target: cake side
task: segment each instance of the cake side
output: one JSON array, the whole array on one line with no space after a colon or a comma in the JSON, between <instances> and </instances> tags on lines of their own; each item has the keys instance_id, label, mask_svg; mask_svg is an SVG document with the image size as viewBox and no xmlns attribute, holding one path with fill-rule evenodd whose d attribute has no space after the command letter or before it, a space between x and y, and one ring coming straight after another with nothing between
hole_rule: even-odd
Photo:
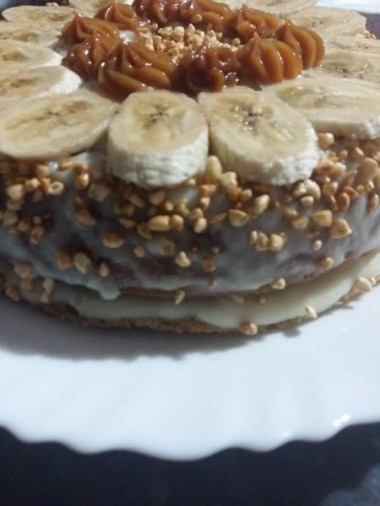
<instances>
[{"instance_id":1,"label":"cake side","mask_svg":"<svg viewBox=\"0 0 380 506\"><path fill-rule=\"evenodd\" d=\"M176 311L178 330L214 332L219 326L184 311L187 304L218 305L233 314L236 303L247 308L243 316L224 329L244 331L282 322L260 322L260 312L251 304L298 287L309 287L348 264L359 264L367 254L380 249L379 204L380 92L376 41L368 36L362 16L342 10L336 14L346 19L346 37L361 41L357 50L336 48L330 10L317 9L294 14L294 22L249 8L232 11L227 5L193 1L191 18L184 5L181 11L171 11L170 2L135 2L132 7L112 2L90 17L66 8L38 9L39 16L62 11L69 19L55 45L69 69L57 66L50 52L43 55L49 78L44 82L22 41L17 42L26 58L21 65L27 84L23 101L16 104L17 91L5 92L17 81L14 67L0 83L0 134L0 166L3 182L1 202L0 257L14 272L16 277L5 276L5 292L15 298L45 304L49 311L59 312L66 305L58 299L61 284L79 292L84 288L103 301L135 300L146 306L163 304L163 315ZM109 325L174 327L168 318L147 314L140 318L112 318ZM20 23L20 16L31 16L31 10L10 10L0 25L0 33L9 33L1 24ZM300 320L320 312L307 303L299 315L284 314L281 321ZM330 305L345 297L360 278L375 286L377 274L365 279L360 273ZM320 27L327 53L322 61L321 37L313 31ZM106 324L105 319L87 318L89 323ZM305 28L295 24L308 18L311 26ZM158 3L165 19L152 8ZM279 66L279 54L288 65ZM176 31L178 20L185 26Z\"/></svg>"}]
</instances>

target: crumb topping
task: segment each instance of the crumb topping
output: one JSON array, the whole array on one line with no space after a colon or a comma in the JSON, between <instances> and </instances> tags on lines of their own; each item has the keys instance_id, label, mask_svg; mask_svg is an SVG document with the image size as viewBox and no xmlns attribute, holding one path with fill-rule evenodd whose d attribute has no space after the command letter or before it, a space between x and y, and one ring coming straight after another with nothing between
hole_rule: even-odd
<instances>
[{"instance_id":1,"label":"crumb topping","mask_svg":"<svg viewBox=\"0 0 380 506\"><path fill-rule=\"evenodd\" d=\"M341 139L329 135L322 140L330 145L311 178L294 184L278 187L243 181L235 171L224 172L219 160L214 155L208 158L204 172L177 188L147 190L119 181L72 158L60 161L56 167L47 163L18 161L5 158L0 160L0 170L4 183L4 197L0 217L2 225L13 235L25 237L31 246L38 246L50 233L54 224L54 202L64 199L73 210L73 217L85 237L87 229L98 238L99 251L85 248L76 249L70 244L58 247L55 260L58 270L75 269L83 274L94 273L104 280L114 272L114 265L106 259L106 250L118 250L122 256L129 250L137 262L148 263L156 254L175 269L194 269L198 276L213 277L210 290L217 283L220 267L218 259L225 252L218 242L218 236L225 227L244 233L247 248L254 249L259 255L271 255L277 259L299 237L307 237L309 246L309 254L315 261L315 269L322 272L333 267L337 262L328 252L328 241L344 241L355 233L355 225L344 215L358 202L365 202L364 208L369 215L378 208L380 201L380 140L362 141L355 138ZM271 279L272 288L279 289L287 284L287 279ZM109 230L101 228L106 208ZM181 240L183 231L190 240ZM271 224L271 216L281 217ZM78 185L78 177L87 184ZM342 160L342 151L347 152Z\"/></svg>"}]
</instances>

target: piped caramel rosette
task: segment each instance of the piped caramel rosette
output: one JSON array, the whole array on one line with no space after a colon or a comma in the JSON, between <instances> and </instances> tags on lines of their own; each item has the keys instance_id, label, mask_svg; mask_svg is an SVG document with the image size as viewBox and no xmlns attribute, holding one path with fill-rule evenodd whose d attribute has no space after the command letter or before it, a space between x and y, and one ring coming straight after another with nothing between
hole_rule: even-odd
<instances>
[{"instance_id":1,"label":"piped caramel rosette","mask_svg":"<svg viewBox=\"0 0 380 506\"><path fill-rule=\"evenodd\" d=\"M103 91L122 100L135 91L146 91L156 89L173 89L173 85L176 75L176 66L168 55L160 55L136 43L124 44L120 43L117 48L113 51L103 63L100 69L98 81Z\"/></svg>"},{"instance_id":2,"label":"piped caramel rosette","mask_svg":"<svg viewBox=\"0 0 380 506\"><path fill-rule=\"evenodd\" d=\"M135 10L130 6L126 4L122 4L113 1L108 4L97 12L96 19L100 19L116 25L121 30L128 30L135 31L138 27L140 23L140 20Z\"/></svg>"},{"instance_id":3,"label":"piped caramel rosette","mask_svg":"<svg viewBox=\"0 0 380 506\"><path fill-rule=\"evenodd\" d=\"M76 15L73 20L65 25L62 31L61 38L69 47L75 44L80 43L95 35L108 39L120 39L120 33L116 25L101 19L83 17L79 15Z\"/></svg>"},{"instance_id":4,"label":"piped caramel rosette","mask_svg":"<svg viewBox=\"0 0 380 506\"><path fill-rule=\"evenodd\" d=\"M192 95L196 95L203 91L222 91L225 87L237 85L239 83L241 71L241 65L235 52L228 48L224 47L208 48L210 47L204 46L199 51L190 53L184 56L179 62L177 73L178 77L176 83L179 89L185 90Z\"/></svg>"},{"instance_id":5,"label":"piped caramel rosette","mask_svg":"<svg viewBox=\"0 0 380 506\"><path fill-rule=\"evenodd\" d=\"M237 57L241 65L240 68L245 82L252 83L258 83L267 85L281 82L288 79L294 79L302 73L303 65L302 54L282 41L275 39L265 39L255 36L237 52Z\"/></svg>"},{"instance_id":6,"label":"piped caramel rosette","mask_svg":"<svg viewBox=\"0 0 380 506\"><path fill-rule=\"evenodd\" d=\"M94 33L82 42L72 45L63 59L62 64L76 73L82 78L88 81L90 80L97 79L100 66L106 61L110 54L112 54L120 43L119 39L111 37L103 37L98 33Z\"/></svg>"},{"instance_id":7,"label":"piped caramel rosette","mask_svg":"<svg viewBox=\"0 0 380 506\"><path fill-rule=\"evenodd\" d=\"M279 18L270 14L254 9L250 8L245 5L243 5L236 14L233 25L233 29L236 33L236 36L240 38L243 42L247 42L253 37L257 35L263 38L270 38L274 37L277 31L282 25L284 22Z\"/></svg>"}]
</instances>

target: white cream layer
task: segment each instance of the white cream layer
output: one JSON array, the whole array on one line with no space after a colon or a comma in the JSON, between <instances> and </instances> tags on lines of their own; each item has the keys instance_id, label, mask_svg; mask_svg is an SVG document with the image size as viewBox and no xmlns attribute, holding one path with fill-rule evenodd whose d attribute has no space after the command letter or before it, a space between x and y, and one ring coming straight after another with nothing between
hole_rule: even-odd
<instances>
[{"instance_id":1,"label":"white cream layer","mask_svg":"<svg viewBox=\"0 0 380 506\"><path fill-rule=\"evenodd\" d=\"M96 292L71 286L60 282L56 282L52 302L66 304L76 309L79 315L84 317L109 320L147 318L155 318L173 320L196 318L203 322L225 330L238 328L242 322L252 322L258 325L270 325L294 319L308 317L307 307L310 306L318 313L325 311L342 299L351 289L359 277L376 278L380 273L380 253L374 253L363 258L353 264L335 270L310 282L300 285L291 286L281 291L273 291L265 296L267 302L261 304L258 296L246 297L243 303L239 303L228 297L185 299L180 305L175 305L172 299L153 298L122 295L114 300L103 300ZM23 293L24 298L32 302L38 301L38 295L34 293Z\"/></svg>"}]
</instances>

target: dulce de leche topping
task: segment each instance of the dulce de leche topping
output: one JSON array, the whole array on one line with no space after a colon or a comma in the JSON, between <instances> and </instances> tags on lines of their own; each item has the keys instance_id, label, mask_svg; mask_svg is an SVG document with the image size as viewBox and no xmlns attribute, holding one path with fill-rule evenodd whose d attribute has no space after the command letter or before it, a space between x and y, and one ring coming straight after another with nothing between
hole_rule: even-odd
<instances>
[{"instance_id":1,"label":"dulce de leche topping","mask_svg":"<svg viewBox=\"0 0 380 506\"><path fill-rule=\"evenodd\" d=\"M186 55L180 60L178 68L178 74L180 82L179 87L193 94L209 90L221 91L226 86L232 86L239 83L239 73L241 66L237 58L236 52L229 48L225 47L204 47L196 53L191 52Z\"/></svg>"},{"instance_id":2,"label":"dulce de leche topping","mask_svg":"<svg viewBox=\"0 0 380 506\"><path fill-rule=\"evenodd\" d=\"M317 66L321 63L324 56L324 44L322 38L314 31L301 27L295 25L291 23L286 23L276 32L276 38L284 42L296 52L302 56L303 68L306 69Z\"/></svg>"},{"instance_id":3,"label":"dulce de leche topping","mask_svg":"<svg viewBox=\"0 0 380 506\"><path fill-rule=\"evenodd\" d=\"M244 6L234 11L225 4L209 0L135 0L131 6L113 1L101 9L94 18L84 18L78 15L63 28L62 37L68 45L77 44L64 59L63 63L86 79L96 79L101 87L112 96L123 99L135 91L158 89L169 89L181 91L194 95L202 91L219 91L228 86L233 86L239 83L254 87L260 84L272 84L297 77L303 70L319 65L324 55L324 45L320 36L311 30L284 21L270 14ZM119 28L135 31L136 41L131 43L125 42L120 38Z\"/></svg>"},{"instance_id":4,"label":"dulce de leche topping","mask_svg":"<svg viewBox=\"0 0 380 506\"><path fill-rule=\"evenodd\" d=\"M82 42L71 46L67 54L62 60L62 64L75 72L84 79L88 80L95 79L98 74L99 67L105 60L115 49L120 42L118 39L110 37L103 37L98 34L94 34Z\"/></svg>"},{"instance_id":5,"label":"dulce de leche topping","mask_svg":"<svg viewBox=\"0 0 380 506\"><path fill-rule=\"evenodd\" d=\"M221 32L223 30L225 19L229 18L233 12L226 4L212 0L135 0L132 6L141 18L147 20L157 23L160 26L165 26L171 23L181 23L184 25L193 24L198 28L210 26L216 31Z\"/></svg>"},{"instance_id":6,"label":"dulce de leche topping","mask_svg":"<svg viewBox=\"0 0 380 506\"><path fill-rule=\"evenodd\" d=\"M177 67L169 56L157 53L148 49L137 43L132 43L124 44L120 43L114 52L106 59L99 72L99 83L105 92L117 98L123 99L131 93L138 91L145 91L155 89L173 89L173 83L175 79Z\"/></svg>"},{"instance_id":7,"label":"dulce de leche topping","mask_svg":"<svg viewBox=\"0 0 380 506\"><path fill-rule=\"evenodd\" d=\"M100 19L81 17L80 15L76 15L73 19L64 26L62 31L61 38L70 46L82 42L95 34L96 34L102 37L106 37L116 39L120 39L120 32L116 25Z\"/></svg>"},{"instance_id":8,"label":"dulce de leche topping","mask_svg":"<svg viewBox=\"0 0 380 506\"><path fill-rule=\"evenodd\" d=\"M242 41L247 42L256 34L263 38L270 38L274 36L276 32L283 23L283 21L273 15L255 9L249 8L244 4L238 11L234 24L234 27L236 34Z\"/></svg>"},{"instance_id":9,"label":"dulce de leche topping","mask_svg":"<svg viewBox=\"0 0 380 506\"><path fill-rule=\"evenodd\" d=\"M262 39L258 36L255 36L238 51L238 58L241 64L242 73L246 82L257 82L263 84L271 84L281 82L286 79L295 79L303 70L301 54L298 53L285 43L276 39Z\"/></svg>"},{"instance_id":10,"label":"dulce de leche topping","mask_svg":"<svg viewBox=\"0 0 380 506\"><path fill-rule=\"evenodd\" d=\"M140 22L135 10L130 6L126 4L121 4L114 1L107 5L97 12L96 17L98 19L100 19L116 24L119 29L124 30L136 30Z\"/></svg>"}]
</instances>

